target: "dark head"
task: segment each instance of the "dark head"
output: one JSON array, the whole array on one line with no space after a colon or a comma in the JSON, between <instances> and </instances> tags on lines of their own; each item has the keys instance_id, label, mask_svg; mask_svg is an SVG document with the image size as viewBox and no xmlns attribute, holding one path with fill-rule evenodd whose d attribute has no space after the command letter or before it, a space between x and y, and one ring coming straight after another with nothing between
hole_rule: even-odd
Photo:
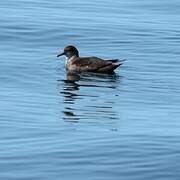
<instances>
[{"instance_id":1,"label":"dark head","mask_svg":"<svg viewBox=\"0 0 180 180\"><path fill-rule=\"evenodd\" d=\"M75 55L78 57L79 57L79 53L76 47L75 47L71 45L69 46L68 46L64 48L64 52L56 56L58 57L64 55L69 58Z\"/></svg>"}]
</instances>

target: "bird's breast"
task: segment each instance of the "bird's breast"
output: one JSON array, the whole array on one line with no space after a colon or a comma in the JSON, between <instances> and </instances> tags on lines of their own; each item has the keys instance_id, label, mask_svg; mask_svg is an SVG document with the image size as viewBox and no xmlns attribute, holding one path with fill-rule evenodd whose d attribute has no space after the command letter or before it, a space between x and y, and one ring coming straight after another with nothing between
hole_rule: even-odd
<instances>
[{"instance_id":1,"label":"bird's breast","mask_svg":"<svg viewBox=\"0 0 180 180\"><path fill-rule=\"evenodd\" d=\"M73 63L75 59L73 58L75 57L70 57L72 58L67 58L65 62L66 69L70 71L76 71L77 70L77 66L74 64Z\"/></svg>"}]
</instances>

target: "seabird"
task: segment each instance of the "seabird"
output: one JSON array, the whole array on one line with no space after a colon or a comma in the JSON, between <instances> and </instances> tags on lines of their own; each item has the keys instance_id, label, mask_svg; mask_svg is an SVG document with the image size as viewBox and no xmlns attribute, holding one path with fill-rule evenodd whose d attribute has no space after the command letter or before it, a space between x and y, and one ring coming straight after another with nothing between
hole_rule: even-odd
<instances>
[{"instance_id":1,"label":"seabird","mask_svg":"<svg viewBox=\"0 0 180 180\"><path fill-rule=\"evenodd\" d=\"M110 60L106 60L96 57L79 57L79 52L75 46L70 45L66 47L65 47L63 52L60 54L56 56L58 57L64 55L67 57L66 64L66 68L68 71L80 73L83 72L88 72L101 73L110 74L114 74L114 70L122 64L124 60L114 59Z\"/></svg>"}]
</instances>

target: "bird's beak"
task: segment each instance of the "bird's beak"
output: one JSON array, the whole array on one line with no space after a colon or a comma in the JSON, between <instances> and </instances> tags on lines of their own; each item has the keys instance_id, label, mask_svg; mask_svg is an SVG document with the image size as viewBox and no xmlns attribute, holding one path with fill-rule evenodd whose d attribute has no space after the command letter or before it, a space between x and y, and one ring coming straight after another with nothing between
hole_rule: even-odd
<instances>
[{"instance_id":1,"label":"bird's beak","mask_svg":"<svg viewBox=\"0 0 180 180\"><path fill-rule=\"evenodd\" d=\"M56 56L58 57L66 54L65 53L64 51L63 53L62 53Z\"/></svg>"}]
</instances>

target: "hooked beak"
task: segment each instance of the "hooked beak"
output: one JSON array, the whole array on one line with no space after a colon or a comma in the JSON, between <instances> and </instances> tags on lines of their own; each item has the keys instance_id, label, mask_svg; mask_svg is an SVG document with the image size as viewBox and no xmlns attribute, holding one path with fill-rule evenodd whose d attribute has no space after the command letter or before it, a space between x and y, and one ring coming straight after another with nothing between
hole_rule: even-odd
<instances>
[{"instance_id":1,"label":"hooked beak","mask_svg":"<svg viewBox=\"0 0 180 180\"><path fill-rule=\"evenodd\" d=\"M58 57L66 54L65 53L64 51L63 53L62 53L56 56Z\"/></svg>"}]
</instances>

